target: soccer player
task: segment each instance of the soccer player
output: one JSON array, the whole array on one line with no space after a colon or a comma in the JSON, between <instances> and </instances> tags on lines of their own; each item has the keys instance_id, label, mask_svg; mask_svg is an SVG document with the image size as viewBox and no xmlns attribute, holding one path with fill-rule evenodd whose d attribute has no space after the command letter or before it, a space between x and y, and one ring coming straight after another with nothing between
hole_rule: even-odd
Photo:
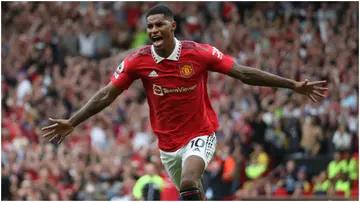
<instances>
[{"instance_id":1,"label":"soccer player","mask_svg":"<svg viewBox=\"0 0 360 202\"><path fill-rule=\"evenodd\" d=\"M316 103L315 96L324 97L323 91L328 89L317 85L326 83L326 81L309 82L307 80L300 82L280 77L257 69L236 64L231 57L225 55L216 48L206 44L201 44L190 41L179 41L174 36L176 25L172 11L165 6L155 6L147 12L147 35L152 42L152 46L146 46L128 55L117 68L108 85L101 89L78 111L69 119L48 119L55 123L42 129L47 132L42 137L50 137L50 141L58 139L58 144L81 123L110 105L113 101L137 79L141 79L147 94L147 99L150 109L150 120L152 128L157 137L161 156L161 160L167 172L178 189L183 200L206 200L201 184L201 177L214 153L216 145L216 139L215 132L218 126L217 116L212 108L207 92L207 83L208 71L218 72L240 80L245 84L292 89L296 92L307 96Z\"/></svg>"}]
</instances>

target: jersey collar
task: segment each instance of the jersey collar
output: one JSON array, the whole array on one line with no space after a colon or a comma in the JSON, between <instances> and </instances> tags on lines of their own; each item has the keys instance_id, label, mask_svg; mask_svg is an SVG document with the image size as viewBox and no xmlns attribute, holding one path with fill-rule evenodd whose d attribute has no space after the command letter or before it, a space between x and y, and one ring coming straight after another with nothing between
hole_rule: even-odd
<instances>
[{"instance_id":1,"label":"jersey collar","mask_svg":"<svg viewBox=\"0 0 360 202\"><path fill-rule=\"evenodd\" d=\"M174 37L175 41L175 47L171 55L167 57L166 59L170 60L174 61L178 61L180 57L181 51L181 46L182 46L180 41L175 38ZM152 56L156 63L160 63L161 61L165 59L166 58L164 58L160 56L156 53L153 45L152 44L151 49Z\"/></svg>"}]
</instances>

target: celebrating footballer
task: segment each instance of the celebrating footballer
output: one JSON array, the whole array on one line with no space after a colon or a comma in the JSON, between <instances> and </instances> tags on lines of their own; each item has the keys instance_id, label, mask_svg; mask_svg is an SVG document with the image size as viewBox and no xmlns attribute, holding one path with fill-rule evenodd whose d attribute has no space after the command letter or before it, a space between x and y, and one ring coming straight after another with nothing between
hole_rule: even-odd
<instances>
[{"instance_id":1,"label":"celebrating footballer","mask_svg":"<svg viewBox=\"0 0 360 202\"><path fill-rule=\"evenodd\" d=\"M50 138L50 142L56 139L58 144L80 124L110 105L123 91L128 89L135 80L141 79L147 95L147 99L150 109L150 120L153 131L157 137L161 160L168 174L180 193L182 200L206 200L201 183L201 178L216 149L216 137L215 132L219 125L217 116L211 105L207 91L207 80L209 71L225 74L246 84L251 85L282 88L287 88L304 95L316 103L318 98L322 98L327 88L321 86L327 81L297 81L285 78L253 68L236 64L232 58L224 54L211 45L197 43L193 41L178 41L173 34L177 26L172 11L165 6L155 6L147 12L147 34L153 45L146 46L131 53L119 64L108 85L99 90L87 103L69 119L49 119L54 123L42 129L44 133L43 137Z\"/></svg>"}]
</instances>

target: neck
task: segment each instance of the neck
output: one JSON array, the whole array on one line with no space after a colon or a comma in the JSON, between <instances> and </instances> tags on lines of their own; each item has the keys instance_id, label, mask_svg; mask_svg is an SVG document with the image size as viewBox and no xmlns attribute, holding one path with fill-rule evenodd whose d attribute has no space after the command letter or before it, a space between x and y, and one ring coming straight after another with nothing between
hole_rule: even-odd
<instances>
[{"instance_id":1,"label":"neck","mask_svg":"<svg viewBox=\"0 0 360 202\"><path fill-rule=\"evenodd\" d=\"M169 45L170 46L168 46L161 50L155 50L156 53L160 56L164 58L166 58L170 56L175 48L176 43L175 42L175 38L172 39Z\"/></svg>"}]
</instances>

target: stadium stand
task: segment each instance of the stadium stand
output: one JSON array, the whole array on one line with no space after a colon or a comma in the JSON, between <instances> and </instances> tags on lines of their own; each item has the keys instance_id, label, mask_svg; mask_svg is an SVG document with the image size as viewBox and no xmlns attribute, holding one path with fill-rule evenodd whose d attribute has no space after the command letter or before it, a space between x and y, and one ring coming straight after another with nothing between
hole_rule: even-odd
<instances>
[{"instance_id":1,"label":"stadium stand","mask_svg":"<svg viewBox=\"0 0 360 202\"><path fill-rule=\"evenodd\" d=\"M297 80L327 80L329 89L326 99L316 103L287 90L248 86L229 77L216 73L209 73L208 88L212 104L219 117L221 125L216 132L218 139L217 151L204 176L204 186L208 200L315 200L342 199L351 197L358 198L358 135L359 21L358 2L176 2L163 2L173 10L178 24L176 35L179 40L188 39L210 44L234 58L239 63ZM166 175L160 160L156 141L149 124L146 96L138 81L109 107L79 127L60 145L51 144L41 137L40 128L49 124L48 117L66 118L84 104L100 88L109 82L110 77L125 56L127 50L148 44L145 28L145 12L155 4L151 2L119 2L2 2L2 64L1 141L2 185L1 200L135 200L133 188L139 179L146 174L145 168L149 163L155 167L158 176L162 177L162 188L156 191L164 200L178 200L177 191ZM144 186L148 191L152 186Z\"/></svg>"}]
</instances>

